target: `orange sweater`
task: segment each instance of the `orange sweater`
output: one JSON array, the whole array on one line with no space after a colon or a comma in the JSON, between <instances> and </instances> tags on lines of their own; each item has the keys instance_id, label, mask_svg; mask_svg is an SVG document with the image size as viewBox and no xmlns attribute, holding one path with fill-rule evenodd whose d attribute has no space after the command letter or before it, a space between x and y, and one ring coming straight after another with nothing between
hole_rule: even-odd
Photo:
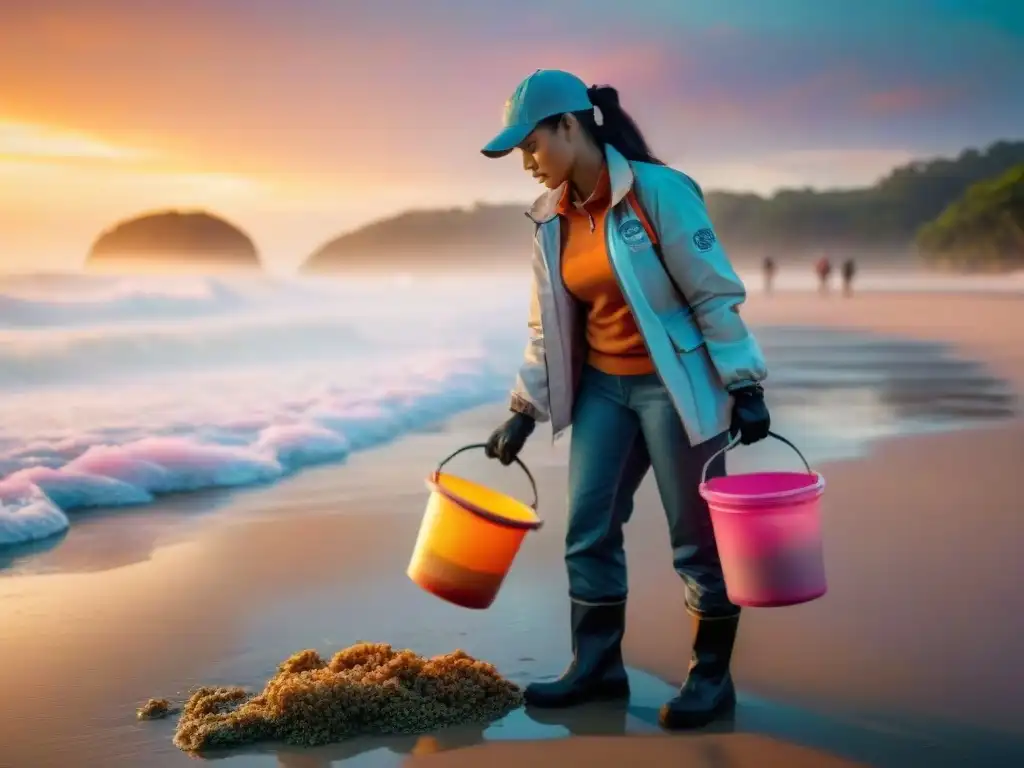
<instances>
[{"instance_id":1,"label":"orange sweater","mask_svg":"<svg viewBox=\"0 0 1024 768\"><path fill-rule=\"evenodd\" d=\"M565 189L557 210L565 219L565 232L561 266L564 283L572 295L587 307L587 321L586 336L589 348L588 363L602 372L614 375L643 375L655 371L635 321L618 285L607 251L605 236L605 218L610 204L610 181L605 167L591 196L584 204L574 203L569 183Z\"/></svg>"}]
</instances>

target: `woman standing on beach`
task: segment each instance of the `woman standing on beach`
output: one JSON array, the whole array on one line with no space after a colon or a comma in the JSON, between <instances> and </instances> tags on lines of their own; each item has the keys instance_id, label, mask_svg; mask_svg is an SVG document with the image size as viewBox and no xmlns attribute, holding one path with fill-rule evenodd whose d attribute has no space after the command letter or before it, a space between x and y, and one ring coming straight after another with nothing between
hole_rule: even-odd
<instances>
[{"instance_id":1,"label":"woman standing on beach","mask_svg":"<svg viewBox=\"0 0 1024 768\"><path fill-rule=\"evenodd\" d=\"M565 555L569 578L573 662L558 681L527 686L526 704L539 707L563 707L598 699L627 698L630 690L622 656L627 588L623 532L642 478L652 466L668 520L674 564L685 585L687 606L697 625L688 676L679 694L661 709L661 723L668 728L701 727L732 709L736 697L729 670L740 610L728 600L707 505L698 493L702 466L727 443L730 431L749 444L768 434L769 418L759 383L767 374L762 352L738 313L746 292L716 238L698 184L654 158L636 125L620 106L615 88L587 86L573 74L541 69L522 82L506 105L503 131L482 150L487 157L502 157L519 147L525 170L548 188L529 212L536 225L529 341L511 401L512 416L488 440L487 454L511 464L538 421L550 421L556 436L573 426L569 468L569 514ZM709 478L725 474L724 454L710 464Z\"/></svg>"}]
</instances>

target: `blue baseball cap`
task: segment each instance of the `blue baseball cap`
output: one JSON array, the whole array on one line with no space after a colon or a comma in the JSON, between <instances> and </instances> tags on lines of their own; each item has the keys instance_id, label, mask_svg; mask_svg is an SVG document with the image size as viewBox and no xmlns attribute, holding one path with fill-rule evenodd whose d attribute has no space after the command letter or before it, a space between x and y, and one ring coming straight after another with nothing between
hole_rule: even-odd
<instances>
[{"instance_id":1,"label":"blue baseball cap","mask_svg":"<svg viewBox=\"0 0 1024 768\"><path fill-rule=\"evenodd\" d=\"M504 129L480 151L489 158L504 157L524 141L542 120L557 115L593 109L586 84L577 76L561 70L538 70L521 82L505 105L504 118Z\"/></svg>"}]
</instances>

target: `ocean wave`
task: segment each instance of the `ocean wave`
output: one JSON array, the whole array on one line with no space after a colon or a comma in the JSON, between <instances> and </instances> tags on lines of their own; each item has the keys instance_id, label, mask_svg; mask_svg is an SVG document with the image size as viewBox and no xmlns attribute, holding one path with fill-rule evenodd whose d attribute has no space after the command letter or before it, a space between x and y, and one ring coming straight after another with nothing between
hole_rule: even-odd
<instances>
[{"instance_id":1,"label":"ocean wave","mask_svg":"<svg viewBox=\"0 0 1024 768\"><path fill-rule=\"evenodd\" d=\"M109 282L100 280L76 281L64 280L47 296L43 287L58 282L6 278L0 282L0 326L8 328L31 328L136 321L151 321L160 319L205 316L236 311L248 304L245 295L217 281L172 281L163 287L122 280Z\"/></svg>"},{"instance_id":2,"label":"ocean wave","mask_svg":"<svg viewBox=\"0 0 1024 768\"><path fill-rule=\"evenodd\" d=\"M243 419L227 419L215 424L195 424L179 435L179 424L168 423L155 435L145 435L153 428L141 425L128 440L114 443L107 438L126 431L118 427L77 437L60 435L20 444L8 440L6 450L0 452L0 463L9 473L0 483L0 545L17 544L54 535L69 527L68 513L79 509L150 504L158 495L212 488L238 487L271 482L306 466L345 459L350 453L378 445L412 429L444 419L464 409L495 400L507 390L510 372L506 366L492 365L486 352L458 359L438 357L412 375L361 397L328 395L298 404L285 400L276 407Z\"/></svg>"},{"instance_id":3,"label":"ocean wave","mask_svg":"<svg viewBox=\"0 0 1024 768\"><path fill-rule=\"evenodd\" d=\"M109 276L80 274L54 274L50 275L16 275L0 276L0 328L12 329L70 327L118 323L137 323L228 315L248 311L265 311L269 308L309 306L310 302L330 303L332 292L310 281L296 280L279 280L268 276L228 278L167 276L159 278Z\"/></svg>"},{"instance_id":4,"label":"ocean wave","mask_svg":"<svg viewBox=\"0 0 1024 768\"><path fill-rule=\"evenodd\" d=\"M33 281L0 280L0 390L62 387L81 382L120 382L131 376L157 376L213 368L299 365L320 359L349 360L360 354L395 355L462 335L461 327L468 319L451 300L467 300L443 285L395 279L383 284L381 280L311 283L306 281L236 280L229 285L219 280L160 281L88 279L60 281L49 298L25 297L43 289Z\"/></svg>"},{"instance_id":5,"label":"ocean wave","mask_svg":"<svg viewBox=\"0 0 1024 768\"><path fill-rule=\"evenodd\" d=\"M55 331L0 331L0 388L49 387L84 381L116 381L131 375L164 375L171 372L229 366L280 365L327 357L337 359L358 354L368 343L354 324L345 318L328 316L282 319L256 316L242 321L179 322L174 324L103 326Z\"/></svg>"},{"instance_id":6,"label":"ocean wave","mask_svg":"<svg viewBox=\"0 0 1024 768\"><path fill-rule=\"evenodd\" d=\"M6 417L0 425L0 546L22 544L66 531L77 509L144 506L164 494L271 483L306 466L337 461L474 406L504 397L522 349L526 283L509 282L488 280L484 291L471 286L412 281L287 284L271 289L248 310L200 319L189 309L171 313L158 322L144 322L137 311L127 320L98 322L100 311L90 315L91 324L0 330L0 380ZM100 283L69 284L49 287L60 302L89 290L96 306L117 306L119 313L159 284ZM229 295L213 282L204 282L207 297ZM257 295L255 289L232 290L230 296ZM20 285L22 297L41 287ZM74 301L78 320L85 300ZM242 305L234 297L220 304Z\"/></svg>"}]
</instances>

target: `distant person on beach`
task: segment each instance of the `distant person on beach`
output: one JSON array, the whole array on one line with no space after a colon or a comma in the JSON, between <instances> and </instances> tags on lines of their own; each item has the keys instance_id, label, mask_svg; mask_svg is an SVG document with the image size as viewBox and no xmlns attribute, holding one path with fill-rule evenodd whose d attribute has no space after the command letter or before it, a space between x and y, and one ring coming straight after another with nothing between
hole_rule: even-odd
<instances>
[{"instance_id":1,"label":"distant person on beach","mask_svg":"<svg viewBox=\"0 0 1024 768\"><path fill-rule=\"evenodd\" d=\"M590 87L570 73L540 69L521 83L505 106L504 128L482 151L489 158L521 149L523 169L548 189L529 211L535 225L530 337L511 399L512 416L489 437L486 453L506 465L514 461L538 421L549 421L556 437L572 425L565 561L568 569L573 662L558 681L529 684L524 699L532 707L566 707L597 699L627 699L630 689L620 646L625 632L627 577L622 531L633 510L633 495L652 466L668 521L674 566L683 581L688 610L695 618L694 643L686 680L678 695L662 708L659 720L668 729L701 727L731 711L736 699L729 668L741 610L729 601L707 505L698 492L703 465L709 461L708 477L723 476L730 431L747 445L767 437L770 421L760 383L768 374L762 352L738 311L747 293L716 237L698 184L657 160L611 86Z\"/></svg>"},{"instance_id":2,"label":"distant person on beach","mask_svg":"<svg viewBox=\"0 0 1024 768\"><path fill-rule=\"evenodd\" d=\"M777 266L774 260L771 256L766 256L763 262L763 266L765 293L770 295L772 293L774 280L777 270Z\"/></svg>"},{"instance_id":3,"label":"distant person on beach","mask_svg":"<svg viewBox=\"0 0 1024 768\"><path fill-rule=\"evenodd\" d=\"M827 294L829 290L829 282L833 268L832 264L827 255L823 255L815 264L815 269L819 283L819 292L823 294Z\"/></svg>"},{"instance_id":4,"label":"distant person on beach","mask_svg":"<svg viewBox=\"0 0 1024 768\"><path fill-rule=\"evenodd\" d=\"M844 296L849 297L853 296L853 283L856 273L856 261L851 258L844 261L842 265L842 275Z\"/></svg>"}]
</instances>

